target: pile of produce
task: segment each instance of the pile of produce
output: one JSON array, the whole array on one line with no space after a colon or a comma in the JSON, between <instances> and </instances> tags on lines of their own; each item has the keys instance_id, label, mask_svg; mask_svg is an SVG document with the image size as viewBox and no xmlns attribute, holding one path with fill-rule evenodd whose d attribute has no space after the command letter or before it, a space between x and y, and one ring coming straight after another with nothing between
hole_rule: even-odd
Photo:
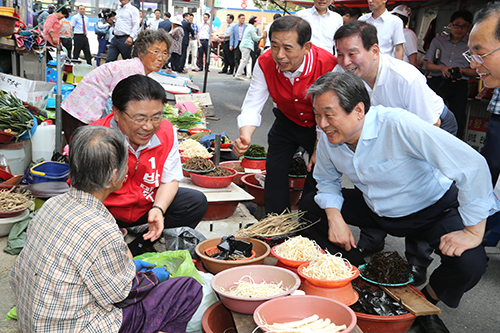
<instances>
[{"instance_id":1,"label":"pile of produce","mask_svg":"<svg viewBox=\"0 0 500 333\"><path fill-rule=\"evenodd\" d=\"M369 263L363 268L362 275L366 278L379 283L394 284L404 283L409 281L411 272L411 266L395 251L391 252L381 252L374 254L371 258Z\"/></svg>"},{"instance_id":2,"label":"pile of produce","mask_svg":"<svg viewBox=\"0 0 500 333\"><path fill-rule=\"evenodd\" d=\"M231 176L233 173L225 168L218 166L213 170L203 175L206 175L204 176L216 177L220 177Z\"/></svg>"},{"instance_id":3,"label":"pile of produce","mask_svg":"<svg viewBox=\"0 0 500 333\"><path fill-rule=\"evenodd\" d=\"M334 325L329 318L323 319L316 315L311 316L307 318L297 321L282 323L277 323L269 324L257 313L259 320L262 324L258 327L264 327L273 332L295 332L328 333L335 333L344 331L348 327L345 325Z\"/></svg>"},{"instance_id":4,"label":"pile of produce","mask_svg":"<svg viewBox=\"0 0 500 333\"><path fill-rule=\"evenodd\" d=\"M280 245L275 248L274 250L277 255L281 257L289 260L302 261L308 261L312 260L320 254L321 252L318 245L313 241L305 237L298 235L300 236L293 237L287 240Z\"/></svg>"},{"instance_id":5,"label":"pile of produce","mask_svg":"<svg viewBox=\"0 0 500 333\"><path fill-rule=\"evenodd\" d=\"M14 192L15 188L13 187L8 190L0 190L0 212L11 212L16 211L23 210L28 208L33 199L31 192L27 191L23 192Z\"/></svg>"},{"instance_id":6,"label":"pile of produce","mask_svg":"<svg viewBox=\"0 0 500 333\"><path fill-rule=\"evenodd\" d=\"M211 155L206 148L197 141L196 141L192 139L184 139L179 145L179 149L183 151L181 155L185 157L192 158L198 156L198 157L207 158L211 157Z\"/></svg>"},{"instance_id":7,"label":"pile of produce","mask_svg":"<svg viewBox=\"0 0 500 333\"><path fill-rule=\"evenodd\" d=\"M302 271L305 275L315 279L327 281L333 281L345 279L352 277L355 273L351 265L347 259L343 258L340 252L334 255L327 253L323 254L320 254L314 259Z\"/></svg>"},{"instance_id":8,"label":"pile of produce","mask_svg":"<svg viewBox=\"0 0 500 333\"><path fill-rule=\"evenodd\" d=\"M14 95L9 93L5 93L0 90L0 130L16 135L17 139L31 130L34 124L34 119L28 108L24 106L23 102Z\"/></svg>"},{"instance_id":9,"label":"pile of produce","mask_svg":"<svg viewBox=\"0 0 500 333\"><path fill-rule=\"evenodd\" d=\"M314 224L300 219L306 212L297 212L295 213L268 214L268 216L261 220L243 229L238 230L235 234L248 237L272 237L279 236L303 230Z\"/></svg>"},{"instance_id":10,"label":"pile of produce","mask_svg":"<svg viewBox=\"0 0 500 333\"><path fill-rule=\"evenodd\" d=\"M234 283L237 286L232 286L226 291L224 287L219 287L220 291L229 293L230 294L236 296L252 298L259 297L267 297L281 294L287 291L289 289L281 285L283 284L282 280L280 283L272 282L268 283L264 281L260 283L256 283L252 277L248 275L244 276L238 281Z\"/></svg>"},{"instance_id":11,"label":"pile of produce","mask_svg":"<svg viewBox=\"0 0 500 333\"><path fill-rule=\"evenodd\" d=\"M188 129L200 127L203 127L204 122L201 105L198 101L193 102L197 107L198 111L196 113L186 112L179 116L179 109L175 107L168 104L164 104L163 111L165 118L167 119L175 126L179 129Z\"/></svg>"},{"instance_id":12,"label":"pile of produce","mask_svg":"<svg viewBox=\"0 0 500 333\"><path fill-rule=\"evenodd\" d=\"M267 154L264 147L256 144L252 144L243 155L244 157L248 157L252 158L258 157L262 158L267 156Z\"/></svg>"},{"instance_id":13,"label":"pile of produce","mask_svg":"<svg viewBox=\"0 0 500 333\"><path fill-rule=\"evenodd\" d=\"M299 176L303 176L307 174L307 167L304 160L301 156L296 156L291 161L288 173L290 175Z\"/></svg>"},{"instance_id":14,"label":"pile of produce","mask_svg":"<svg viewBox=\"0 0 500 333\"><path fill-rule=\"evenodd\" d=\"M367 314L385 316L389 316L402 315L408 313L408 312L400 303L395 301L390 297L380 288L369 285L360 286L353 282L353 288L359 293L359 300L354 304L351 307L354 311Z\"/></svg>"},{"instance_id":15,"label":"pile of produce","mask_svg":"<svg viewBox=\"0 0 500 333\"><path fill-rule=\"evenodd\" d=\"M209 161L201 157L196 156L190 159L186 162L183 165L185 169L197 171L203 171L210 170L214 168L214 165Z\"/></svg>"}]
</instances>

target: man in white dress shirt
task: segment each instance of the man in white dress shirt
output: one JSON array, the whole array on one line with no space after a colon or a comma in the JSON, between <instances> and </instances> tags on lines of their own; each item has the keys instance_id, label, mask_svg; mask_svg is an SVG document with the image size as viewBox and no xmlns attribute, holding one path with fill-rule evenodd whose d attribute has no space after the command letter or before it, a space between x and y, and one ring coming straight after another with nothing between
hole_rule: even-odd
<instances>
[{"instance_id":1,"label":"man in white dress shirt","mask_svg":"<svg viewBox=\"0 0 500 333\"><path fill-rule=\"evenodd\" d=\"M123 59L131 59L131 53L132 45L139 32L140 26L139 27L140 19L139 10L130 3L130 0L120 0L121 6L118 6L114 31L114 37L111 42L108 49L107 62L115 61L120 53Z\"/></svg>"},{"instance_id":2,"label":"man in white dress shirt","mask_svg":"<svg viewBox=\"0 0 500 333\"><path fill-rule=\"evenodd\" d=\"M403 30L403 21L390 13L386 8L386 4L387 0L367 0L369 7L372 12L364 15L358 19L374 25L377 29L380 51L382 54L386 54L390 56L393 56L398 59L403 60L404 54L404 48L405 38Z\"/></svg>"},{"instance_id":3,"label":"man in white dress shirt","mask_svg":"<svg viewBox=\"0 0 500 333\"><path fill-rule=\"evenodd\" d=\"M148 25L149 29L153 30L157 30L158 28L159 23L163 21L163 19L161 19L161 11L158 9L157 8L154 12L155 17L148 20Z\"/></svg>"},{"instance_id":4,"label":"man in white dress shirt","mask_svg":"<svg viewBox=\"0 0 500 333\"><path fill-rule=\"evenodd\" d=\"M315 45L324 49L333 54L334 52L334 40L333 38L337 29L343 25L343 20L341 15L327 9L331 1L327 0L314 0L314 6L308 9L301 10L295 14L304 19L311 25L312 31L312 35L311 42Z\"/></svg>"}]
</instances>

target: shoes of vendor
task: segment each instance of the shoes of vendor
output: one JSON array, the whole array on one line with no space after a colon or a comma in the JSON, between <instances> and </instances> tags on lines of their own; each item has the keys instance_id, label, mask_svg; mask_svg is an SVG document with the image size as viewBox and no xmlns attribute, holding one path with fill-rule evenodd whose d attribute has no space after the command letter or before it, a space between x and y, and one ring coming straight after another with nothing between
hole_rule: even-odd
<instances>
[{"instance_id":1,"label":"shoes of vendor","mask_svg":"<svg viewBox=\"0 0 500 333\"><path fill-rule=\"evenodd\" d=\"M451 333L446 327L443 321L436 315L428 315L426 316L418 316L415 321L412 327L418 327L418 332L423 333Z\"/></svg>"},{"instance_id":2,"label":"shoes of vendor","mask_svg":"<svg viewBox=\"0 0 500 333\"><path fill-rule=\"evenodd\" d=\"M183 70L179 73L185 74L188 72L185 70Z\"/></svg>"},{"instance_id":3,"label":"shoes of vendor","mask_svg":"<svg viewBox=\"0 0 500 333\"><path fill-rule=\"evenodd\" d=\"M412 265L411 268L414 280L411 284L414 286L418 286L423 284L426 282L427 278L427 267L422 266Z\"/></svg>"},{"instance_id":4,"label":"shoes of vendor","mask_svg":"<svg viewBox=\"0 0 500 333\"><path fill-rule=\"evenodd\" d=\"M223 71L219 71L218 74L227 74L227 71L221 70Z\"/></svg>"},{"instance_id":5,"label":"shoes of vendor","mask_svg":"<svg viewBox=\"0 0 500 333\"><path fill-rule=\"evenodd\" d=\"M229 71L225 74L228 75L233 75L233 71Z\"/></svg>"}]
</instances>

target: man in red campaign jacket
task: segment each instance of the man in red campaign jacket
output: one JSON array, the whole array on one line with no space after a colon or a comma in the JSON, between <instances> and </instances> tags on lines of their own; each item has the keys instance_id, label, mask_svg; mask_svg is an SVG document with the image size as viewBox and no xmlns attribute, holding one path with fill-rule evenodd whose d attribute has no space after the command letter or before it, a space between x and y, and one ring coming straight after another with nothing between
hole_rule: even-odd
<instances>
[{"instance_id":1,"label":"man in red campaign jacket","mask_svg":"<svg viewBox=\"0 0 500 333\"><path fill-rule=\"evenodd\" d=\"M198 191L179 187L179 180L183 178L180 160L176 132L171 123L163 118L163 104L166 100L165 90L158 82L146 76L140 75L133 75L119 82L113 91L113 113L90 124L116 128L128 137L128 171L122 188L108 196L104 204L116 219L119 227L131 227L147 223L149 228L142 238L138 237L134 243L139 249L135 249L129 244L134 255L149 251L154 251L153 244L161 235L164 229L188 226L194 229L205 214L208 204L205 195Z\"/></svg>"},{"instance_id":2,"label":"man in red campaign jacket","mask_svg":"<svg viewBox=\"0 0 500 333\"><path fill-rule=\"evenodd\" d=\"M290 206L288 179L288 169L293 156L299 147L303 147L311 157L308 170L311 171L315 159L316 125L311 98L306 96L307 89L322 75L331 71L337 64L335 56L311 43L311 26L304 20L295 16L285 16L274 21L269 32L272 47L259 57L254 69L252 81L242 106L241 113L238 117L238 126L240 130L240 138L236 140L233 149L234 153L238 156L243 155L250 145L252 136L256 129L261 123L261 112L270 94L275 105L273 112L276 118L268 134L268 153L266 161L265 205L266 213L280 213ZM309 171L304 187L303 195L315 189L315 183Z\"/></svg>"}]
</instances>

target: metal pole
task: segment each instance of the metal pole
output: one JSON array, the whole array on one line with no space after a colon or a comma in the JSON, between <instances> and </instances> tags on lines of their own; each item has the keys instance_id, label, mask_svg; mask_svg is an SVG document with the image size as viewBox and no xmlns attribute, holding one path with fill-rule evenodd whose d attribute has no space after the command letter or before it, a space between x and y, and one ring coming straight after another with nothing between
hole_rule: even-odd
<instances>
[{"instance_id":1,"label":"metal pole","mask_svg":"<svg viewBox=\"0 0 500 333\"><path fill-rule=\"evenodd\" d=\"M56 104L56 129L55 148L56 152L61 153L62 149L62 121L61 117L62 117L61 111L62 95L61 89L62 85L62 78L61 73L62 75L61 52L61 46L59 43L56 48L57 70L57 81Z\"/></svg>"}]
</instances>

